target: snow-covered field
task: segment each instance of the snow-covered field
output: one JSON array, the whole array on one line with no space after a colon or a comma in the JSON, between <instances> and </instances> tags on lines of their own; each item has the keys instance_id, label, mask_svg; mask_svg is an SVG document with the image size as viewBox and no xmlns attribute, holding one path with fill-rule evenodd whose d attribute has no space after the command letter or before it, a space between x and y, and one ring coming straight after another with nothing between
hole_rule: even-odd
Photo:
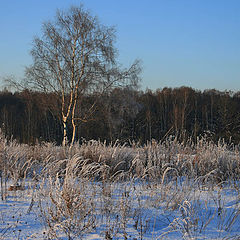
<instances>
[{"instance_id":1,"label":"snow-covered field","mask_svg":"<svg viewBox=\"0 0 240 240\"><path fill-rule=\"evenodd\" d=\"M223 141L216 144L200 139L197 144L187 143L180 143L175 139L169 139L162 143L151 142L145 146L123 146L119 144L108 145L94 141L86 142L80 145L76 144L72 149L65 148L49 143L34 146L22 145L4 138L0 136L1 182L0 221L0 239L130 239L240 239L240 163L239 146L226 145Z\"/></svg>"},{"instance_id":2,"label":"snow-covered field","mask_svg":"<svg viewBox=\"0 0 240 240\"><path fill-rule=\"evenodd\" d=\"M107 183L82 182L70 184L69 188L64 190L57 180L48 184L52 187L30 189L9 192L5 200L0 202L0 239L7 239L240 239L240 195L237 187L229 185L224 187L218 186L199 186L195 183L186 182L182 180L178 185L171 183L160 184L136 182Z\"/></svg>"}]
</instances>

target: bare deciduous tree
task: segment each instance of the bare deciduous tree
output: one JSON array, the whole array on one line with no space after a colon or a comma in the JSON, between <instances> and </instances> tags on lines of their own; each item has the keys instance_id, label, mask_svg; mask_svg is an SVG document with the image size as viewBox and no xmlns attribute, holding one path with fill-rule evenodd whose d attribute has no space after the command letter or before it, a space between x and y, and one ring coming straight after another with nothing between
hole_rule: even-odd
<instances>
[{"instance_id":1,"label":"bare deciduous tree","mask_svg":"<svg viewBox=\"0 0 240 240\"><path fill-rule=\"evenodd\" d=\"M139 74L140 70L139 61L135 61L133 65L128 69L120 70L116 60L116 48L114 47L115 35L115 28L103 26L100 22L81 6L79 7L72 7L67 11L58 11L54 21L50 21L43 24L43 33L41 37L36 37L33 42L33 47L31 53L33 60L33 64L26 68L26 74L25 83L27 87L46 92L55 92L61 101L61 116L63 127L63 145L67 145L67 121L71 120L73 130L71 144L72 145L75 139L76 125L77 120L86 121L89 114L91 114L95 107L95 102L90 108L87 115L85 114L84 118L77 116L76 109L80 107L81 98L85 95L94 93L96 98L106 91L117 86L136 85L139 80Z\"/></svg>"}]
</instances>

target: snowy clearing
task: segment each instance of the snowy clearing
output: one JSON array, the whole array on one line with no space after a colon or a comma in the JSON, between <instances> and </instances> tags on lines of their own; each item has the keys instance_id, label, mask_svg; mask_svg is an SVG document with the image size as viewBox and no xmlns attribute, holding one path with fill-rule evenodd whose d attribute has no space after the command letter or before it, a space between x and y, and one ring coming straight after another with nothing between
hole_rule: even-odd
<instances>
[{"instance_id":1,"label":"snowy clearing","mask_svg":"<svg viewBox=\"0 0 240 240\"><path fill-rule=\"evenodd\" d=\"M193 183L183 181L178 184L172 182L155 184L126 182L114 183L72 182L68 192L64 193L63 185L56 181L47 183L56 189L38 187L38 189L27 189L23 191L9 191L6 200L0 202L0 235L1 239L100 239L239 239L240 233L240 195L237 189L230 186L221 187L217 186L198 186ZM71 206L68 205L66 194L72 194Z\"/></svg>"},{"instance_id":2,"label":"snowy clearing","mask_svg":"<svg viewBox=\"0 0 240 240\"><path fill-rule=\"evenodd\" d=\"M0 224L0 239L59 239L63 240L78 239L220 239L240 239L240 161L239 146L228 145L223 142L215 144L204 139L200 140L195 144L188 142L182 143L173 138L160 143L153 141L144 146L133 145L129 146L121 145L117 143L108 145L97 141L92 141L76 144L70 149L48 143L31 146L20 144L14 141L8 141L0 135L1 179Z\"/></svg>"}]
</instances>

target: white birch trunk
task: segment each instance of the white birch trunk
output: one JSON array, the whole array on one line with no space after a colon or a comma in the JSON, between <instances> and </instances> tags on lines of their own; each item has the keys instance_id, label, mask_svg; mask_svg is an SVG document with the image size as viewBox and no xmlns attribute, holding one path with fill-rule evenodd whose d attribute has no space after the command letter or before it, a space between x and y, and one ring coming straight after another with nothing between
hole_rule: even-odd
<instances>
[{"instance_id":1,"label":"white birch trunk","mask_svg":"<svg viewBox=\"0 0 240 240\"><path fill-rule=\"evenodd\" d=\"M74 121L72 122L73 130L72 135L72 139L70 149L72 147L75 141L76 133L76 125Z\"/></svg>"},{"instance_id":2,"label":"white birch trunk","mask_svg":"<svg viewBox=\"0 0 240 240\"><path fill-rule=\"evenodd\" d=\"M67 140L67 127L66 122L67 121L63 120L63 129L64 127L63 132L63 140L62 145L65 146L66 146L68 141Z\"/></svg>"}]
</instances>

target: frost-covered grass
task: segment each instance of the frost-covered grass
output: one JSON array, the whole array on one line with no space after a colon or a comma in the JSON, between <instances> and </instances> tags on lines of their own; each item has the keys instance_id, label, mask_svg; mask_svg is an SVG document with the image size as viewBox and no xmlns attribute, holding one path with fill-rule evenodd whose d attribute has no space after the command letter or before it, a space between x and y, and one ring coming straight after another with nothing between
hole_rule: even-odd
<instances>
[{"instance_id":1,"label":"frost-covered grass","mask_svg":"<svg viewBox=\"0 0 240 240\"><path fill-rule=\"evenodd\" d=\"M0 220L0 239L240 239L240 154L237 146L228 145L223 142L216 144L200 138L195 145L191 141L182 143L173 138L168 139L161 143L153 141L144 146L133 144L129 146L116 143L108 145L97 141L92 141L76 144L71 149L57 146L51 143L45 143L34 146L22 145L14 141L8 141L1 135L0 140L1 179Z\"/></svg>"}]
</instances>

